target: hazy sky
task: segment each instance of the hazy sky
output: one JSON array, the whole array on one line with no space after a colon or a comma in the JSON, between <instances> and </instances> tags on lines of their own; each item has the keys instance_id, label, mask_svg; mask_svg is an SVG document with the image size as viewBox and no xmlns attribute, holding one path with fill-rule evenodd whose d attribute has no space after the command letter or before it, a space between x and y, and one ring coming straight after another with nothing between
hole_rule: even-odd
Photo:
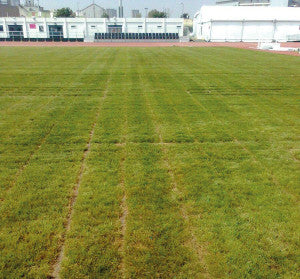
<instances>
[{"instance_id":1,"label":"hazy sky","mask_svg":"<svg viewBox=\"0 0 300 279\"><path fill-rule=\"evenodd\" d=\"M181 13L182 7L181 3L184 3L185 11L189 13L192 16L199 10L202 5L207 5L215 3L215 0L123 0L123 4L125 13L125 16L130 16L130 11L133 9L139 9L143 16L145 12L145 8L149 8L149 10L156 8L156 9L161 10L165 8L169 8L172 17L178 17ZM40 5L50 9L65 7L70 7L74 10L77 10L78 4L80 9L85 7L93 2L92 0L40 0ZM118 6L119 0L95 0L95 3L105 8L117 8Z\"/></svg>"}]
</instances>

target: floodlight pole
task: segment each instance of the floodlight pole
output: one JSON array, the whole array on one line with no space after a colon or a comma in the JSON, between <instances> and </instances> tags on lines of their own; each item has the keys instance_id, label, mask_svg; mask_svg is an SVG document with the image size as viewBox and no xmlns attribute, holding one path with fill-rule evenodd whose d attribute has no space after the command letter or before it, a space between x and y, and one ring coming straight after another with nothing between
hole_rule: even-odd
<instances>
[{"instance_id":1,"label":"floodlight pole","mask_svg":"<svg viewBox=\"0 0 300 279\"><path fill-rule=\"evenodd\" d=\"M182 12L181 16L183 16L184 12L184 4L185 3L181 2L182 10Z\"/></svg>"}]
</instances>

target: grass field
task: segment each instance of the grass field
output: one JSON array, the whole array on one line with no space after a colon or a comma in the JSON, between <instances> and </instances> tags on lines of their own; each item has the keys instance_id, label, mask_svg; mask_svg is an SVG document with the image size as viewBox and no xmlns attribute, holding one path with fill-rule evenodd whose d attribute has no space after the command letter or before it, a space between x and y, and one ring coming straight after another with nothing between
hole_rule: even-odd
<instances>
[{"instance_id":1,"label":"grass field","mask_svg":"<svg viewBox=\"0 0 300 279\"><path fill-rule=\"evenodd\" d=\"M299 162L300 158L299 133L300 58L245 50L225 48L2 48L0 53L0 278L268 278L299 278Z\"/></svg>"}]
</instances>

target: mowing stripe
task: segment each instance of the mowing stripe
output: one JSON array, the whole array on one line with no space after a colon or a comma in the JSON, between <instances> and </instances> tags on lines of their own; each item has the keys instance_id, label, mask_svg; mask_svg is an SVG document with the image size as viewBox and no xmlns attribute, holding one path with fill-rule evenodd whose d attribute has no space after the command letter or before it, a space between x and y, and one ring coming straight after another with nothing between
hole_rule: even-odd
<instances>
[{"instance_id":1,"label":"mowing stripe","mask_svg":"<svg viewBox=\"0 0 300 279\"><path fill-rule=\"evenodd\" d=\"M50 128L46 133L34 150L31 152L28 158L25 162L19 169L16 174L14 179L11 184L4 192L4 193L8 193L16 184L18 179L30 163L35 154L40 150L42 146L45 142L51 133L55 125L56 124L52 124ZM6 199L0 197L0 202L2 202Z\"/></svg>"},{"instance_id":2,"label":"mowing stripe","mask_svg":"<svg viewBox=\"0 0 300 279\"><path fill-rule=\"evenodd\" d=\"M111 78L111 74L106 83L106 88L103 95L100 100L94 121L90 130L88 142L83 154L80 170L76 180L76 182L68 207L69 208L66 220L64 226L65 230L62 236L61 243L59 251L59 255L56 261L52 267L53 272L51 276L53 278L60 278L59 274L60 272L65 252L65 248L66 236L70 229L73 215L74 211L74 206L76 202L79 192L79 190L86 164L86 160L90 152L93 138L97 122L98 122L101 110L104 102L107 96L109 85ZM93 64L97 62L93 61L82 71L81 75Z\"/></svg>"},{"instance_id":3,"label":"mowing stripe","mask_svg":"<svg viewBox=\"0 0 300 279\"><path fill-rule=\"evenodd\" d=\"M205 254L207 254L204 247L199 243L195 235L194 229L191 225L191 221L187 212L187 208L185 204L179 201L178 197L182 195L180 191L173 171L168 158L168 151L166 147L169 145L174 145L174 143L169 144L163 141L163 137L159 123L155 112L148 98L147 94L143 91L143 94L148 108L153 122L156 134L158 135L159 141L158 145L161 146L163 157L164 163L170 178L172 186L172 190L176 197L178 204L180 208L180 215L184 220L188 228L188 232L190 236L190 239L188 243L188 248L196 254L199 262L204 270L201 275L205 278L210 278L207 265L205 261ZM179 112L176 109L176 113L182 122L182 118ZM187 127L189 133L191 133L190 128L191 127ZM197 141L192 143L199 143ZM140 74L139 77L140 80Z\"/></svg>"},{"instance_id":4,"label":"mowing stripe","mask_svg":"<svg viewBox=\"0 0 300 279\"><path fill-rule=\"evenodd\" d=\"M35 109L35 113L33 114L28 115L28 117L22 120L25 120L21 122L22 124L27 122L28 120L28 118L32 118L40 114L40 111L43 111L41 110L52 102L54 101L57 96L58 95L55 95L53 96L46 102L42 104ZM1 140L10 140L12 136L12 135L8 134ZM16 134L12 134L14 135ZM19 123L20 125L20 122Z\"/></svg>"},{"instance_id":5,"label":"mowing stripe","mask_svg":"<svg viewBox=\"0 0 300 279\"><path fill-rule=\"evenodd\" d=\"M204 268L204 272L202 275L206 278L210 278L205 260L205 256L206 252L204 247L200 245L195 235L194 230L191 226L191 222L185 204L178 201L182 218L184 219L187 225L190 236L190 240L188 243L189 248L194 251L197 256L199 261ZM178 185L173 171L168 158L168 151L166 147L168 145L163 142L163 139L160 127L156 118L154 110L150 104L148 99L145 93L145 98L151 113L153 121L155 124L155 128L156 132L159 137L159 144L162 146L161 149L163 153L163 157L166 168L171 179L172 186L172 190L177 198L182 194L178 188Z\"/></svg>"},{"instance_id":6,"label":"mowing stripe","mask_svg":"<svg viewBox=\"0 0 300 279\"><path fill-rule=\"evenodd\" d=\"M38 152L47 139L51 133L51 132L55 126L55 124L52 124L50 128L46 133L39 143L30 155L26 161L19 169L16 174L15 179L14 179L10 188L12 188L16 183L18 178L26 168L29 164L34 155Z\"/></svg>"},{"instance_id":7,"label":"mowing stripe","mask_svg":"<svg viewBox=\"0 0 300 279\"><path fill-rule=\"evenodd\" d=\"M276 177L267 167L263 165L263 163L259 160L257 158L255 154L250 150L241 142L235 137L233 137L233 139L234 143L238 145L247 153L248 153L253 161L253 162L258 163L261 167L263 169L268 173L272 179L273 183L277 186L281 186ZM204 106L188 91L185 92L191 97L191 98L194 102L196 104L201 107L216 121L220 123L222 123L222 121L217 117L208 109Z\"/></svg>"}]
</instances>

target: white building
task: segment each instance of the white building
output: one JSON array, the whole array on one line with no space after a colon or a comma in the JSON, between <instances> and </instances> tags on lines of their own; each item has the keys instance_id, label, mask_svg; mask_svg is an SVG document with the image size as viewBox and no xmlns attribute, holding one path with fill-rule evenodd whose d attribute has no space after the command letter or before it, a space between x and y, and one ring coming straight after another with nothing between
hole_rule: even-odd
<instances>
[{"instance_id":1,"label":"white building","mask_svg":"<svg viewBox=\"0 0 300 279\"><path fill-rule=\"evenodd\" d=\"M108 14L109 18L114 18L115 17L116 19L117 15L117 10L116 9L108 8L110 9L106 9L106 13Z\"/></svg>"},{"instance_id":2,"label":"white building","mask_svg":"<svg viewBox=\"0 0 300 279\"><path fill-rule=\"evenodd\" d=\"M78 14L79 17L92 18L101 18L103 15L105 11L105 9L96 4L92 4L87 7L79 11Z\"/></svg>"},{"instance_id":3,"label":"white building","mask_svg":"<svg viewBox=\"0 0 300 279\"><path fill-rule=\"evenodd\" d=\"M199 12L194 16L194 34L197 39L206 41L221 42L227 41L238 42L242 41L248 42L267 41L265 42L276 41L283 42L291 40L300 40L300 8L280 7L255 7L233 6L203 6Z\"/></svg>"},{"instance_id":4,"label":"white building","mask_svg":"<svg viewBox=\"0 0 300 279\"><path fill-rule=\"evenodd\" d=\"M99 18L24 18L18 17L20 18L0 18L0 40L72 40L77 39L89 41L93 41L95 38L99 38L98 34L118 34L109 37L105 37L105 39L109 38L118 39L123 39L126 34L132 34L127 39L136 39L138 34L147 34L144 39L156 39L160 37L156 34L167 34L166 38L170 38L170 34L177 35L170 39L172 39L183 36L183 19L161 18L115 18L111 19Z\"/></svg>"}]
</instances>

